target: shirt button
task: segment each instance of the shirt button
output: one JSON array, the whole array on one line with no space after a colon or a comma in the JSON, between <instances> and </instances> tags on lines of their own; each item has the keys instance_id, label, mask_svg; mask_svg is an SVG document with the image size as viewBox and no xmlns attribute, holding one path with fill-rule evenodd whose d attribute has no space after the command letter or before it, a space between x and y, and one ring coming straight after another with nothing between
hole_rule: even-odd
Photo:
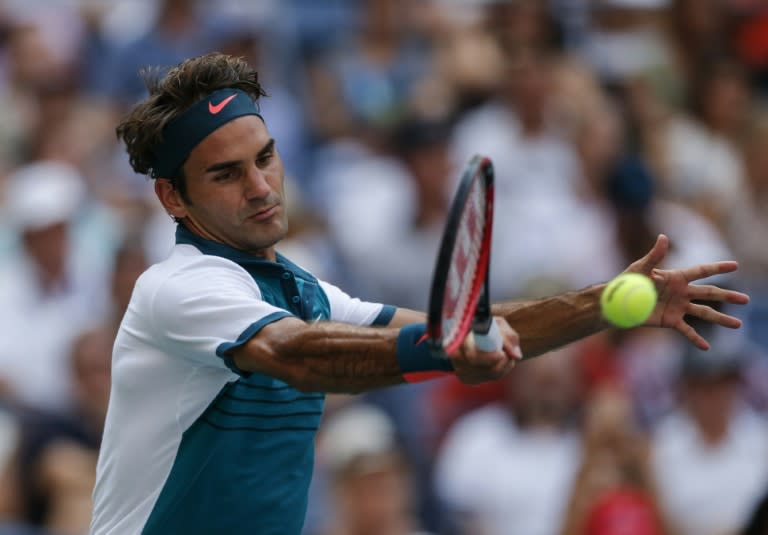
<instances>
[{"instance_id":1,"label":"shirt button","mask_svg":"<svg viewBox=\"0 0 768 535\"><path fill-rule=\"evenodd\" d=\"M291 276L290 272L283 272L282 277L284 279L288 280Z\"/></svg>"},{"instance_id":2,"label":"shirt button","mask_svg":"<svg viewBox=\"0 0 768 535\"><path fill-rule=\"evenodd\" d=\"M292 302L295 303L299 303L300 301L300 297L297 295L292 297Z\"/></svg>"}]
</instances>

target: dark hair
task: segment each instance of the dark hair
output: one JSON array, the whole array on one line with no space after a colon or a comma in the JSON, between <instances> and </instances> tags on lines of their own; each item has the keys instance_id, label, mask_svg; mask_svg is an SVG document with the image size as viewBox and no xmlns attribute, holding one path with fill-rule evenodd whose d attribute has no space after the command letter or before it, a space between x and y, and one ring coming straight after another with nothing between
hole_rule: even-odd
<instances>
[{"instance_id":1,"label":"dark hair","mask_svg":"<svg viewBox=\"0 0 768 535\"><path fill-rule=\"evenodd\" d=\"M172 68L163 77L157 68L144 69L141 73L150 95L129 111L116 128L117 137L125 143L131 166L135 172L155 178L168 178L185 201L189 202L183 173L173 177L159 177L153 167L154 158L153 152L161 141L165 126L196 103L214 91L224 88L235 88L247 92L255 101L266 94L258 80L258 73L241 58L214 52L188 59Z\"/></svg>"}]
</instances>

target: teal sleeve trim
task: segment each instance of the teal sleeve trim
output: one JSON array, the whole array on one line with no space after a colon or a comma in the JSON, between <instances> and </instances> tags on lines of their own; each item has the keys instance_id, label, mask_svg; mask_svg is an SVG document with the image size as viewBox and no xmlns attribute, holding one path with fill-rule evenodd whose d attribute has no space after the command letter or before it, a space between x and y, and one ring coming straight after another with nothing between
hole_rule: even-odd
<instances>
[{"instance_id":1,"label":"teal sleeve trim","mask_svg":"<svg viewBox=\"0 0 768 535\"><path fill-rule=\"evenodd\" d=\"M284 311L277 311L266 316L248 326L238 337L234 342L225 342L219 345L216 350L216 355L221 358L229 369L240 376L247 377L251 375L251 372L240 370L235 364L233 359L228 352L245 344L265 326L273 322L283 318L293 316L289 313Z\"/></svg>"},{"instance_id":2,"label":"teal sleeve trim","mask_svg":"<svg viewBox=\"0 0 768 535\"><path fill-rule=\"evenodd\" d=\"M396 311L396 307L391 305L383 305L381 310L370 326L387 326L390 322Z\"/></svg>"},{"instance_id":3,"label":"teal sleeve trim","mask_svg":"<svg viewBox=\"0 0 768 535\"><path fill-rule=\"evenodd\" d=\"M405 374L414 372L431 371L453 371L453 365L449 359L435 356L426 338L426 324L412 324L404 327L400 330L397 341L397 358L401 371Z\"/></svg>"}]
</instances>

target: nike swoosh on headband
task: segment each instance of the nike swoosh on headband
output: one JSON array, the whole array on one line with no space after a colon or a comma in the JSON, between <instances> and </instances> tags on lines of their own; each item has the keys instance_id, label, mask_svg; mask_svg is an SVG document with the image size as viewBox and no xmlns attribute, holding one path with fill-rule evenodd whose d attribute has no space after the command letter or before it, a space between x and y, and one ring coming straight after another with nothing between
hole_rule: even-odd
<instances>
[{"instance_id":1,"label":"nike swoosh on headband","mask_svg":"<svg viewBox=\"0 0 768 535\"><path fill-rule=\"evenodd\" d=\"M210 113L214 115L219 113L229 102L237 96L237 94L233 94L223 100L219 103L215 105L210 101L208 103L208 109Z\"/></svg>"}]
</instances>

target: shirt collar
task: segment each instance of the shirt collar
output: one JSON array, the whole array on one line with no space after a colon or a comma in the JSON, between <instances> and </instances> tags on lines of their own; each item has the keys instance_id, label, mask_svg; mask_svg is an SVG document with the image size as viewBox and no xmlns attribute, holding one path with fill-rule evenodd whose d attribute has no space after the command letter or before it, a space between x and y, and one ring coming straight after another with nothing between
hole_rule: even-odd
<instances>
[{"instance_id":1,"label":"shirt collar","mask_svg":"<svg viewBox=\"0 0 768 535\"><path fill-rule=\"evenodd\" d=\"M256 256L222 243L203 238L188 229L182 224L178 224L175 235L176 243L192 245L204 254L222 257L230 260L247 269L259 268L268 269L290 270L294 275L306 280L316 280L313 276L289 260L278 252L276 252L276 263L263 258Z\"/></svg>"}]
</instances>

